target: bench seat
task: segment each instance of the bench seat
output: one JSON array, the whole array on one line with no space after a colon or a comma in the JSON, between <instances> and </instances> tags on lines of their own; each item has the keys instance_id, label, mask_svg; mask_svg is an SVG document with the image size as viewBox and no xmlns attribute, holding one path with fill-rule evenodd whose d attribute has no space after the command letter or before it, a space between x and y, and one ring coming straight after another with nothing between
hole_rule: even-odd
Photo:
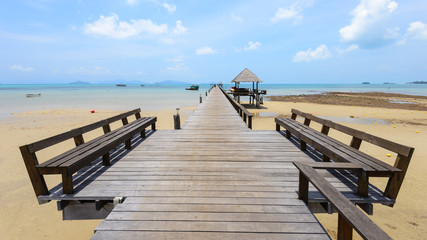
<instances>
[{"instance_id":1,"label":"bench seat","mask_svg":"<svg viewBox=\"0 0 427 240\"><path fill-rule=\"evenodd\" d=\"M64 153L38 165L36 167L40 174L62 174L63 186L63 190L64 194L69 194L73 193L72 179L72 175L79 170L98 158L107 154L109 154L109 151L124 142L129 140L135 135L156 122L156 117L143 117L145 118L140 118L113 131L107 133L88 142L82 144ZM105 156L103 161L104 165L109 165L109 157ZM126 148L130 148L130 145Z\"/></svg>"},{"instance_id":2,"label":"bench seat","mask_svg":"<svg viewBox=\"0 0 427 240\"><path fill-rule=\"evenodd\" d=\"M318 151L337 162L348 162L353 163L359 166L371 176L385 177L392 176L394 172L400 172L401 170L397 168L379 160L337 140L313 129L295 120L287 118L276 118L276 123L278 124L293 134L302 141L310 145Z\"/></svg>"},{"instance_id":3,"label":"bench seat","mask_svg":"<svg viewBox=\"0 0 427 240\"><path fill-rule=\"evenodd\" d=\"M138 108L130 111L71 130L27 145L20 146L20 150L36 195L37 196L50 194L43 176L49 174L61 174L62 178L63 194L71 194L74 192L72 178L73 174L85 167L95 160L102 156L103 165L110 166L110 156L109 151L125 142L125 149L131 149L131 140L134 135L140 133L142 138L145 138L145 129L151 125L152 130L156 129L157 117L141 117L141 109ZM35 152L74 138L76 147L67 151L44 162L39 163ZM90 132L101 127L104 134L87 142L84 139L83 134ZM122 121L123 126L111 131L111 124L118 121ZM130 122L127 117L135 116L135 120Z\"/></svg>"},{"instance_id":4,"label":"bench seat","mask_svg":"<svg viewBox=\"0 0 427 240\"><path fill-rule=\"evenodd\" d=\"M382 195L387 198L396 199L401 186L414 151L414 148L400 144L334 122L329 120L318 117L292 108L292 114L291 118L275 118L276 130L279 131L282 126L286 131L286 138L290 138L292 134L299 139L301 150L306 150L306 145L309 144L317 151L324 155L322 157L323 162L328 162L332 160L335 162L347 162L357 165L361 170L357 171L358 185L358 195L364 197L368 196L369 177L389 177L386 188ZM394 166L382 161L359 150L360 146L363 141L370 143L379 147L393 152L397 154ZM352 138L351 143L348 145L338 140L328 136L330 128L348 135ZM309 126L312 121L322 125L321 131L317 131ZM304 118L303 124L296 120L298 116Z\"/></svg>"}]
</instances>

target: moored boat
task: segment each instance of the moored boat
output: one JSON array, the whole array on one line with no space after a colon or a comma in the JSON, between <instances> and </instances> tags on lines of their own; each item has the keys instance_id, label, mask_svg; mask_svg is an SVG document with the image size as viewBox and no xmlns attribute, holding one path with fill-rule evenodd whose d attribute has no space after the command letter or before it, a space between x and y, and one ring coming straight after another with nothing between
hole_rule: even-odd
<instances>
[{"instance_id":1,"label":"moored boat","mask_svg":"<svg viewBox=\"0 0 427 240\"><path fill-rule=\"evenodd\" d=\"M39 94L26 94L26 96L27 98L32 97L40 97L41 95L41 93L37 93Z\"/></svg>"},{"instance_id":2,"label":"moored boat","mask_svg":"<svg viewBox=\"0 0 427 240\"><path fill-rule=\"evenodd\" d=\"M197 85L192 85L188 88L185 89L188 90L198 90L199 88L199 86Z\"/></svg>"}]
</instances>

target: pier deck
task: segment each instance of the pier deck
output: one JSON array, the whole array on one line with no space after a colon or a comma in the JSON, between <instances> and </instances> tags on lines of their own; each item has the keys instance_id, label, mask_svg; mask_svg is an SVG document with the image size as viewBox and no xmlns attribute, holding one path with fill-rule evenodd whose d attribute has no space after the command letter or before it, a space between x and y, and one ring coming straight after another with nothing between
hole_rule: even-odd
<instances>
[{"instance_id":1,"label":"pier deck","mask_svg":"<svg viewBox=\"0 0 427 240\"><path fill-rule=\"evenodd\" d=\"M228 101L218 89L214 88L206 99L186 122L182 130L176 131L159 130L93 181L74 195L78 197L103 196L107 195L127 197L124 203L117 205L105 220L96 229L93 239L329 239L329 237L305 204L297 198L298 172L291 162L299 159L303 160L308 157L276 131L251 131L244 123Z\"/></svg>"}]
</instances>

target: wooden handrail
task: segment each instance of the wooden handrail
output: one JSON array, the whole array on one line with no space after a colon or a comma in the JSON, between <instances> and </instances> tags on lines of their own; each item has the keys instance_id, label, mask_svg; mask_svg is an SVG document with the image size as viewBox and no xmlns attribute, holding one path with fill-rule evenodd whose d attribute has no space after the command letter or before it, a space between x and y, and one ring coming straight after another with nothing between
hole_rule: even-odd
<instances>
[{"instance_id":1,"label":"wooden handrail","mask_svg":"<svg viewBox=\"0 0 427 240\"><path fill-rule=\"evenodd\" d=\"M219 88L229 101L239 114L251 130L252 128L252 122L253 114L251 113L239 103L229 96L223 89ZM247 117L247 121L246 119Z\"/></svg>"},{"instance_id":2,"label":"wooden handrail","mask_svg":"<svg viewBox=\"0 0 427 240\"><path fill-rule=\"evenodd\" d=\"M339 214L338 227L338 240L345 239L352 239L352 230L353 228L359 233L362 238L367 239L380 240L393 239L380 228L368 217L349 200L339 191L335 188L312 167L300 162L292 162L300 171L299 190L298 192L299 198L308 204L308 198L309 182L336 208Z\"/></svg>"}]
</instances>

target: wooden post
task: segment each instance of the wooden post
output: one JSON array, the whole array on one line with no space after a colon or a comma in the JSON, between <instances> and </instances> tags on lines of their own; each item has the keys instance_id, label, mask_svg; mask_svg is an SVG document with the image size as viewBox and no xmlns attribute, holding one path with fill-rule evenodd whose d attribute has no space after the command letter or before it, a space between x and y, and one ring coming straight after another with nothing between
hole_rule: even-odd
<instances>
[{"instance_id":1,"label":"wooden post","mask_svg":"<svg viewBox=\"0 0 427 240\"><path fill-rule=\"evenodd\" d=\"M141 117L141 116L140 112L139 112L135 113L135 115L136 119L140 119Z\"/></svg>"},{"instance_id":2,"label":"wooden post","mask_svg":"<svg viewBox=\"0 0 427 240\"><path fill-rule=\"evenodd\" d=\"M73 190L72 175L69 175L68 172L63 172L62 175L62 179L63 193L66 194L73 194L74 192Z\"/></svg>"},{"instance_id":3,"label":"wooden post","mask_svg":"<svg viewBox=\"0 0 427 240\"><path fill-rule=\"evenodd\" d=\"M306 142L305 142L301 140L300 141L300 149L303 151L307 150L306 149L306 144L307 146Z\"/></svg>"},{"instance_id":4,"label":"wooden post","mask_svg":"<svg viewBox=\"0 0 427 240\"><path fill-rule=\"evenodd\" d=\"M27 145L23 146L21 146L20 149L25 165L31 181L36 196L37 196L49 194L49 192L45 181L44 178L38 171L35 167L39 164L35 153L31 153Z\"/></svg>"},{"instance_id":5,"label":"wooden post","mask_svg":"<svg viewBox=\"0 0 427 240\"><path fill-rule=\"evenodd\" d=\"M358 194L359 196L368 197L369 193L369 177L366 171L360 170L358 174Z\"/></svg>"},{"instance_id":6,"label":"wooden post","mask_svg":"<svg viewBox=\"0 0 427 240\"><path fill-rule=\"evenodd\" d=\"M350 146L356 149L359 149L362 142L363 141L359 138L353 136L352 140L351 141Z\"/></svg>"},{"instance_id":7,"label":"wooden post","mask_svg":"<svg viewBox=\"0 0 427 240\"><path fill-rule=\"evenodd\" d=\"M83 138L82 134L79 135L74 137L74 141L76 146L78 146L85 143Z\"/></svg>"},{"instance_id":8,"label":"wooden post","mask_svg":"<svg viewBox=\"0 0 427 240\"><path fill-rule=\"evenodd\" d=\"M248 128L252 129L252 117L254 116L251 115L249 116L248 117Z\"/></svg>"},{"instance_id":9,"label":"wooden post","mask_svg":"<svg viewBox=\"0 0 427 240\"><path fill-rule=\"evenodd\" d=\"M321 133L326 134L324 135L328 135L330 127L326 126L327 125L322 125Z\"/></svg>"},{"instance_id":10,"label":"wooden post","mask_svg":"<svg viewBox=\"0 0 427 240\"><path fill-rule=\"evenodd\" d=\"M205 93L205 96L207 96L207 90Z\"/></svg>"},{"instance_id":11,"label":"wooden post","mask_svg":"<svg viewBox=\"0 0 427 240\"><path fill-rule=\"evenodd\" d=\"M340 214L338 214L338 228L337 239L340 240L351 240L353 235L353 228L344 217Z\"/></svg>"},{"instance_id":12,"label":"wooden post","mask_svg":"<svg viewBox=\"0 0 427 240\"><path fill-rule=\"evenodd\" d=\"M123 125L127 125L128 124L128 120L127 117L123 118L122 121Z\"/></svg>"},{"instance_id":13,"label":"wooden post","mask_svg":"<svg viewBox=\"0 0 427 240\"><path fill-rule=\"evenodd\" d=\"M179 114L175 114L174 116L173 114L174 122L174 129L176 130L181 129L180 124L180 116Z\"/></svg>"},{"instance_id":14,"label":"wooden post","mask_svg":"<svg viewBox=\"0 0 427 240\"><path fill-rule=\"evenodd\" d=\"M131 139L129 139L125 141L125 149L126 149L130 150L131 148Z\"/></svg>"},{"instance_id":15,"label":"wooden post","mask_svg":"<svg viewBox=\"0 0 427 240\"><path fill-rule=\"evenodd\" d=\"M302 200L307 204L308 204L308 195L309 185L309 181L300 170L299 175L299 183L298 198Z\"/></svg>"},{"instance_id":16,"label":"wooden post","mask_svg":"<svg viewBox=\"0 0 427 240\"><path fill-rule=\"evenodd\" d=\"M109 166L111 164L110 161L110 154L108 153L104 154L102 157L103 165L105 166Z\"/></svg>"},{"instance_id":17,"label":"wooden post","mask_svg":"<svg viewBox=\"0 0 427 240\"><path fill-rule=\"evenodd\" d=\"M296 120L297 115L294 113L292 113L291 118L291 119Z\"/></svg>"},{"instance_id":18,"label":"wooden post","mask_svg":"<svg viewBox=\"0 0 427 240\"><path fill-rule=\"evenodd\" d=\"M247 120L247 116L245 112L243 112L243 120L246 124Z\"/></svg>"},{"instance_id":19,"label":"wooden post","mask_svg":"<svg viewBox=\"0 0 427 240\"><path fill-rule=\"evenodd\" d=\"M141 131L140 135L141 133L141 138L145 138L146 136L146 132L145 128Z\"/></svg>"},{"instance_id":20,"label":"wooden post","mask_svg":"<svg viewBox=\"0 0 427 240\"><path fill-rule=\"evenodd\" d=\"M202 97L200 93L200 105L202 102Z\"/></svg>"},{"instance_id":21,"label":"wooden post","mask_svg":"<svg viewBox=\"0 0 427 240\"><path fill-rule=\"evenodd\" d=\"M280 125L276 123L276 131L280 132Z\"/></svg>"},{"instance_id":22,"label":"wooden post","mask_svg":"<svg viewBox=\"0 0 427 240\"><path fill-rule=\"evenodd\" d=\"M395 162L394 167L398 168L403 171L398 173L394 173L392 177L391 176L389 180L386 188L384 192L384 196L389 197L396 199L404 178L406 174L410 161L414 151L413 147L409 152L408 157L398 154L398 155Z\"/></svg>"},{"instance_id":23,"label":"wooden post","mask_svg":"<svg viewBox=\"0 0 427 240\"><path fill-rule=\"evenodd\" d=\"M154 132L156 129L156 123L155 122L151 125L151 128Z\"/></svg>"},{"instance_id":24,"label":"wooden post","mask_svg":"<svg viewBox=\"0 0 427 240\"><path fill-rule=\"evenodd\" d=\"M311 121L309 118L305 118L304 121L304 125L309 126Z\"/></svg>"},{"instance_id":25,"label":"wooden post","mask_svg":"<svg viewBox=\"0 0 427 240\"><path fill-rule=\"evenodd\" d=\"M104 133L105 134L112 131L111 130L111 129L109 124L105 124L107 125L102 126Z\"/></svg>"},{"instance_id":26,"label":"wooden post","mask_svg":"<svg viewBox=\"0 0 427 240\"><path fill-rule=\"evenodd\" d=\"M288 130L286 130L286 135L285 135L287 139L291 138L291 132Z\"/></svg>"}]
</instances>

